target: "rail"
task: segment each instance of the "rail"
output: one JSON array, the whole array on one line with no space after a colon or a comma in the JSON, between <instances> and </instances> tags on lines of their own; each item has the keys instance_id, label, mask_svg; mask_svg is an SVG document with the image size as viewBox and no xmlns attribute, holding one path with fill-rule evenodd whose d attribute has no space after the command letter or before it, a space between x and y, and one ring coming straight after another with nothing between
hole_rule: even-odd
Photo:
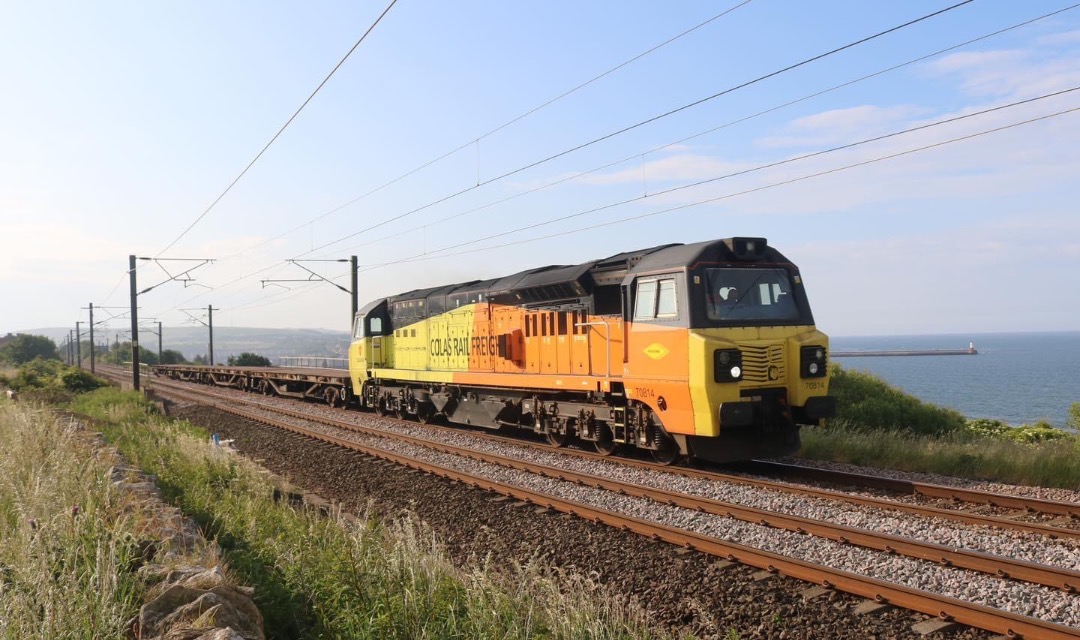
<instances>
[{"instance_id":1,"label":"rail","mask_svg":"<svg viewBox=\"0 0 1080 640\"><path fill-rule=\"evenodd\" d=\"M830 568L659 524L521 487L503 485L486 478L427 462L423 462L380 449L309 430L297 425L241 410L234 403L203 399L207 403L219 409L310 438L326 442L491 491L673 544L869 598L1014 637L1037 638L1078 638L1076 630L1068 627L840 570Z\"/></svg>"}]
</instances>

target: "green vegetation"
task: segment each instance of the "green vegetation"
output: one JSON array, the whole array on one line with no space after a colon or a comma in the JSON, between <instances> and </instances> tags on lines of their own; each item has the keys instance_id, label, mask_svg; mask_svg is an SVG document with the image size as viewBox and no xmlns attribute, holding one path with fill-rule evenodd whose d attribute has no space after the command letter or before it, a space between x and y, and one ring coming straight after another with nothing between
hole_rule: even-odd
<instances>
[{"instance_id":1,"label":"green vegetation","mask_svg":"<svg viewBox=\"0 0 1080 640\"><path fill-rule=\"evenodd\" d=\"M106 381L76 367L69 367L56 360L48 360L38 357L18 368L13 376L0 376L0 385L6 386L20 393L27 399L49 402L60 402L69 400L72 394L87 392L107 385Z\"/></svg>"},{"instance_id":2,"label":"green vegetation","mask_svg":"<svg viewBox=\"0 0 1080 640\"><path fill-rule=\"evenodd\" d=\"M160 364L166 365L183 364L188 362L181 352L175 350L167 349L162 351Z\"/></svg>"},{"instance_id":3,"label":"green vegetation","mask_svg":"<svg viewBox=\"0 0 1080 640\"><path fill-rule=\"evenodd\" d=\"M132 346L130 341L124 342L117 342L110 345L107 353L102 355L104 362L115 365L130 364L131 360ZM139 348L139 357L140 363L152 365L158 364L158 354L140 345Z\"/></svg>"},{"instance_id":4,"label":"green vegetation","mask_svg":"<svg viewBox=\"0 0 1080 640\"><path fill-rule=\"evenodd\" d=\"M355 524L337 514L329 517L273 501L273 489L253 463L208 445L206 433L185 423L170 422L152 415L141 396L105 389L79 397L73 408L97 418L108 439L141 468L155 475L165 497L196 518L221 547L233 575L256 588L256 601L264 615L267 638L334 637L379 638L648 638L662 635L647 629L644 612L602 597L594 583L533 564L497 571L484 563L469 571L455 568L427 529L408 517L382 524L371 516Z\"/></svg>"},{"instance_id":5,"label":"green vegetation","mask_svg":"<svg viewBox=\"0 0 1080 640\"><path fill-rule=\"evenodd\" d=\"M226 363L230 366L260 366L267 367L272 366L272 362L266 357L252 353L245 352L237 356L229 356Z\"/></svg>"},{"instance_id":6,"label":"green vegetation","mask_svg":"<svg viewBox=\"0 0 1080 640\"><path fill-rule=\"evenodd\" d=\"M845 370L835 363L830 366L830 394L837 399L837 421L855 429L901 429L915 433L939 435L963 430L966 421L963 415L958 412L923 402L869 373Z\"/></svg>"},{"instance_id":7,"label":"green vegetation","mask_svg":"<svg viewBox=\"0 0 1080 640\"><path fill-rule=\"evenodd\" d=\"M132 572L136 568L138 513L111 484L111 460L97 455L68 419L57 419L35 407L0 400L0 497L0 638L58 638L85 639L125 637L125 623L137 612L144 589Z\"/></svg>"},{"instance_id":8,"label":"green vegetation","mask_svg":"<svg viewBox=\"0 0 1080 640\"><path fill-rule=\"evenodd\" d=\"M0 360L17 366L31 361L39 357L45 359L59 359L55 342L47 337L25 334L18 334L14 336L4 338L0 348Z\"/></svg>"},{"instance_id":9,"label":"green vegetation","mask_svg":"<svg viewBox=\"0 0 1080 640\"><path fill-rule=\"evenodd\" d=\"M803 430L803 447L799 455L803 457L902 470L928 472L1015 483L1068 488L1080 488L1080 436L1044 422L1014 428L997 420L979 419L967 420L959 413L923 402L869 374L846 370L832 364L830 391L837 399L838 416L823 427ZM1070 427L1080 423L1080 403L1074 403L1070 410Z\"/></svg>"}]
</instances>

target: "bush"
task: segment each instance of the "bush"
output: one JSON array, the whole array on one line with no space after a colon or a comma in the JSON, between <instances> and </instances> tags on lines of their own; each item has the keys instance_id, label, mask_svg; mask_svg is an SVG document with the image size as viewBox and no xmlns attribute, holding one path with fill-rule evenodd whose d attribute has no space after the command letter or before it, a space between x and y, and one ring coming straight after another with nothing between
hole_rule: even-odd
<instances>
[{"instance_id":1,"label":"bush","mask_svg":"<svg viewBox=\"0 0 1080 640\"><path fill-rule=\"evenodd\" d=\"M55 382L56 377L64 367L61 362L37 357L20 367L16 375L10 380L9 385L12 389L22 392L27 390L49 386L50 382Z\"/></svg>"},{"instance_id":2,"label":"bush","mask_svg":"<svg viewBox=\"0 0 1080 640\"><path fill-rule=\"evenodd\" d=\"M59 374L58 379L62 387L68 391L75 393L81 393L91 391L108 385L105 381L83 370L75 368L70 368Z\"/></svg>"},{"instance_id":3,"label":"bush","mask_svg":"<svg viewBox=\"0 0 1080 640\"><path fill-rule=\"evenodd\" d=\"M272 362L266 357L256 354L248 352L244 352L237 356L229 356L226 363L230 366L256 366L267 367L272 366Z\"/></svg>"},{"instance_id":4,"label":"bush","mask_svg":"<svg viewBox=\"0 0 1080 640\"><path fill-rule=\"evenodd\" d=\"M1019 427L1012 427L999 420L983 419L968 420L964 429L975 436L1010 440L1022 443L1031 443L1062 439L1071 436L1067 432L1056 428L1048 422L1041 420L1032 425L1023 425Z\"/></svg>"},{"instance_id":5,"label":"bush","mask_svg":"<svg viewBox=\"0 0 1080 640\"><path fill-rule=\"evenodd\" d=\"M68 367L56 360L45 360L39 357L22 366L14 377L7 381L9 387L21 393L31 393L30 398L47 402L63 401L70 398L70 394L89 391L108 385L105 381L75 367Z\"/></svg>"},{"instance_id":6,"label":"bush","mask_svg":"<svg viewBox=\"0 0 1080 640\"><path fill-rule=\"evenodd\" d=\"M925 434L939 435L961 431L965 428L966 418L958 412L924 402L868 373L845 370L835 363L830 366L830 395L835 397L837 402L837 420L857 429L896 429Z\"/></svg>"},{"instance_id":7,"label":"bush","mask_svg":"<svg viewBox=\"0 0 1080 640\"><path fill-rule=\"evenodd\" d=\"M1076 402L1071 405L1069 412L1069 417L1067 423L1069 427L1080 432L1080 402Z\"/></svg>"}]
</instances>

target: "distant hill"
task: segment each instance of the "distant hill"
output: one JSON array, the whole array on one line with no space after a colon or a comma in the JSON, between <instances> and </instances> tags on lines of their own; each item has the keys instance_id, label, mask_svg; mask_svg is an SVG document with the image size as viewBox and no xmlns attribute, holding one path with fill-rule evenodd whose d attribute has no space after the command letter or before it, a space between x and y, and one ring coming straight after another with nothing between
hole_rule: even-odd
<instances>
[{"instance_id":1,"label":"distant hill","mask_svg":"<svg viewBox=\"0 0 1080 640\"><path fill-rule=\"evenodd\" d=\"M317 329L277 329L226 327L214 327L214 353L216 362L223 363L231 355L249 352L267 357L276 363L280 356L346 357L350 340L348 332ZM190 326L174 327L164 326L163 349L177 350L190 360L196 356L208 354L208 328ZM54 340L59 346L65 343L72 329L54 327L22 330L11 332L45 336ZM149 331L142 331L140 335L140 344L151 351L157 352L158 337ZM95 330L95 341L100 344L116 341L117 330ZM130 338L125 334L120 334L119 341L124 342ZM89 340L84 326L83 340Z\"/></svg>"}]
</instances>

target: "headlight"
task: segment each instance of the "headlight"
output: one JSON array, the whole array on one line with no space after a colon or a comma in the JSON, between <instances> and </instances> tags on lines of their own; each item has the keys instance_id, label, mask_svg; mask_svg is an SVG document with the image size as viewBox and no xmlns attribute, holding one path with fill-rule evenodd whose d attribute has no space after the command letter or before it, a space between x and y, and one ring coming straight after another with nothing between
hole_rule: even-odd
<instances>
[{"instance_id":1,"label":"headlight","mask_svg":"<svg viewBox=\"0 0 1080 640\"><path fill-rule=\"evenodd\" d=\"M800 355L800 364L801 374L803 378L823 377L827 375L827 353L825 348L821 346L807 346L801 348Z\"/></svg>"},{"instance_id":2,"label":"headlight","mask_svg":"<svg viewBox=\"0 0 1080 640\"><path fill-rule=\"evenodd\" d=\"M714 380L719 383L736 382L741 380L742 372L742 355L740 351L736 349L718 349L714 351Z\"/></svg>"}]
</instances>

